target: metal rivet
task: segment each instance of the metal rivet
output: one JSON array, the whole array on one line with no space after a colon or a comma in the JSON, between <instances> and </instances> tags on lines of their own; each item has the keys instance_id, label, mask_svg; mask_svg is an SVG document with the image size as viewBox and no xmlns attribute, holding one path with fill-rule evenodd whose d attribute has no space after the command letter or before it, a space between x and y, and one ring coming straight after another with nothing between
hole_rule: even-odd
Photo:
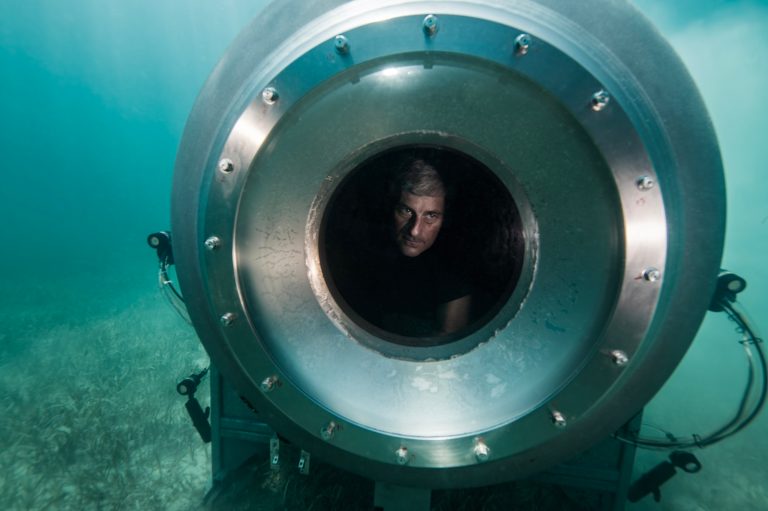
<instances>
[{"instance_id":1,"label":"metal rivet","mask_svg":"<svg viewBox=\"0 0 768 511\"><path fill-rule=\"evenodd\" d=\"M349 52L349 43L347 37L343 35L336 35L334 39L334 44L336 51L340 54L345 54Z\"/></svg>"},{"instance_id":2,"label":"metal rivet","mask_svg":"<svg viewBox=\"0 0 768 511\"><path fill-rule=\"evenodd\" d=\"M647 176L643 176L638 178L636 182L637 188L642 191L647 191L653 188L655 184L654 178Z\"/></svg>"},{"instance_id":3,"label":"metal rivet","mask_svg":"<svg viewBox=\"0 0 768 511\"><path fill-rule=\"evenodd\" d=\"M567 427L567 422L565 416L561 412L557 411L552 411L551 414L552 421L555 426L561 429Z\"/></svg>"},{"instance_id":4,"label":"metal rivet","mask_svg":"<svg viewBox=\"0 0 768 511\"><path fill-rule=\"evenodd\" d=\"M483 462L487 460L490 456L490 449L482 440L478 439L475 444L473 451L478 461Z\"/></svg>"},{"instance_id":5,"label":"metal rivet","mask_svg":"<svg viewBox=\"0 0 768 511\"><path fill-rule=\"evenodd\" d=\"M205 240L204 244L207 250L212 251L220 247L221 243L221 239L216 236L210 236Z\"/></svg>"},{"instance_id":6,"label":"metal rivet","mask_svg":"<svg viewBox=\"0 0 768 511\"><path fill-rule=\"evenodd\" d=\"M593 95L591 101L592 109L597 112L602 110L608 105L610 101L610 97L605 90L600 90Z\"/></svg>"},{"instance_id":7,"label":"metal rivet","mask_svg":"<svg viewBox=\"0 0 768 511\"><path fill-rule=\"evenodd\" d=\"M330 441L334 436L338 428L338 426L335 422L331 421L322 427L320 433L321 438L326 441Z\"/></svg>"},{"instance_id":8,"label":"metal rivet","mask_svg":"<svg viewBox=\"0 0 768 511\"><path fill-rule=\"evenodd\" d=\"M409 463L409 458L408 451L406 447L400 447L395 453L397 463L400 465L405 465Z\"/></svg>"},{"instance_id":9,"label":"metal rivet","mask_svg":"<svg viewBox=\"0 0 768 511\"><path fill-rule=\"evenodd\" d=\"M236 318L235 314L231 312L227 312L220 317L220 322L223 326L227 327L232 325L232 324Z\"/></svg>"},{"instance_id":10,"label":"metal rivet","mask_svg":"<svg viewBox=\"0 0 768 511\"><path fill-rule=\"evenodd\" d=\"M218 163L218 170L223 173L231 173L234 169L234 163L229 158L223 158Z\"/></svg>"},{"instance_id":11,"label":"metal rivet","mask_svg":"<svg viewBox=\"0 0 768 511\"><path fill-rule=\"evenodd\" d=\"M522 33L515 38L515 51L517 55L526 55L529 51L532 40L528 34Z\"/></svg>"},{"instance_id":12,"label":"metal rivet","mask_svg":"<svg viewBox=\"0 0 768 511\"><path fill-rule=\"evenodd\" d=\"M439 28L438 20L437 16L430 14L425 17L423 21L423 29L425 33L430 36L434 36L438 32Z\"/></svg>"},{"instance_id":13,"label":"metal rivet","mask_svg":"<svg viewBox=\"0 0 768 511\"><path fill-rule=\"evenodd\" d=\"M613 350L609 353L614 364L620 367L625 366L629 361L629 357L624 351L620 350Z\"/></svg>"},{"instance_id":14,"label":"metal rivet","mask_svg":"<svg viewBox=\"0 0 768 511\"><path fill-rule=\"evenodd\" d=\"M274 375L268 377L263 380L260 385L260 389L265 393L273 391L279 384L279 378Z\"/></svg>"},{"instance_id":15,"label":"metal rivet","mask_svg":"<svg viewBox=\"0 0 768 511\"><path fill-rule=\"evenodd\" d=\"M279 98L279 95L276 89L272 87L268 87L263 90L261 95L263 100L265 104L271 105L275 104Z\"/></svg>"},{"instance_id":16,"label":"metal rivet","mask_svg":"<svg viewBox=\"0 0 768 511\"><path fill-rule=\"evenodd\" d=\"M650 282L654 282L658 281L661 277L661 273L658 269L653 267L649 267L642 271L642 276L644 280Z\"/></svg>"}]
</instances>

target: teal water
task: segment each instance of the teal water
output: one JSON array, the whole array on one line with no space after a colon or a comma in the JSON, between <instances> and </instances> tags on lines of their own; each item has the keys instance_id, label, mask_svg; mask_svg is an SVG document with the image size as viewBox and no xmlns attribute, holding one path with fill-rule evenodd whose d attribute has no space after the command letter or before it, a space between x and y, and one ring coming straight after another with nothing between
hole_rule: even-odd
<instances>
[{"instance_id":1,"label":"teal water","mask_svg":"<svg viewBox=\"0 0 768 511\"><path fill-rule=\"evenodd\" d=\"M1 0L0 7L0 212L4 246L0 253L0 468L0 507L7 509L67 509L98 508L187 509L196 506L206 487L210 459L182 415L183 409L173 390L178 376L206 360L193 332L166 307L156 290L155 258L144 242L148 232L169 227L169 202L173 164L186 117L203 82L232 39L266 2L239 0L202 1ZM768 99L768 1L636 0L636 5L655 22L679 52L699 86L715 124L725 163L729 206L724 266L746 277L750 284L742 299L765 332L765 313L768 309L768 268L765 263L768 231ZM647 418L683 435L710 430L733 410L744 380L744 363L731 323L712 315L676 373L647 409ZM768 484L762 460L768 456L766 415L742 434L699 454L706 470L696 476L680 475L667 486L661 505L646 500L629 509L768 509ZM638 457L636 471L643 472L665 457L651 452Z\"/></svg>"}]
</instances>

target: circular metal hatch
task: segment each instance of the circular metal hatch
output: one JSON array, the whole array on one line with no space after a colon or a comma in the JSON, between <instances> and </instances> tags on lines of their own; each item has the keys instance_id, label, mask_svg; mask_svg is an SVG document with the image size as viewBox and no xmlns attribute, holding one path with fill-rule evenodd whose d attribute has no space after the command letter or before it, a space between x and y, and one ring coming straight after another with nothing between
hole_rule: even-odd
<instances>
[{"instance_id":1,"label":"circular metal hatch","mask_svg":"<svg viewBox=\"0 0 768 511\"><path fill-rule=\"evenodd\" d=\"M372 478L413 486L444 487L488 484L538 471L579 452L625 423L660 388L686 350L707 307L719 265L724 231L724 186L716 141L699 96L679 61L651 27L630 6L595 0L583 3L544 1L376 1L278 2L266 9L239 37L209 79L189 119L176 164L172 219L179 280L195 327L213 362L278 432L320 457ZM425 147L455 153L482 165L514 204L521 242L515 283L481 322L440 344L401 343L365 325L333 291L333 267L325 263L324 243L330 206L366 162L394 150Z\"/></svg>"}]
</instances>

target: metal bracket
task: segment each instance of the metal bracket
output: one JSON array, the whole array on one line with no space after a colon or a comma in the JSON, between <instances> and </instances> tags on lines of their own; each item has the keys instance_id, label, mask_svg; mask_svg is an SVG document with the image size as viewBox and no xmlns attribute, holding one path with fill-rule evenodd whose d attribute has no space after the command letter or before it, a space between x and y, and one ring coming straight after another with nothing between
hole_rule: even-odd
<instances>
[{"instance_id":1,"label":"metal bracket","mask_svg":"<svg viewBox=\"0 0 768 511\"><path fill-rule=\"evenodd\" d=\"M279 466L280 456L279 452L280 450L280 441L277 435L274 435L270 440L270 466L272 470L279 470Z\"/></svg>"},{"instance_id":2,"label":"metal bracket","mask_svg":"<svg viewBox=\"0 0 768 511\"><path fill-rule=\"evenodd\" d=\"M304 475L308 475L310 471L310 466L311 454L304 450L301 450L298 467L300 474Z\"/></svg>"}]
</instances>

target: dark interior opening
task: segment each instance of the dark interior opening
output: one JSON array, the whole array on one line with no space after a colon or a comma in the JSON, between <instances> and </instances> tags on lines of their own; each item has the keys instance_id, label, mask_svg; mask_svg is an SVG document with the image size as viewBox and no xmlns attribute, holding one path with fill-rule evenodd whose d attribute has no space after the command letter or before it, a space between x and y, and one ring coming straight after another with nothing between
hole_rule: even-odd
<instances>
[{"instance_id":1,"label":"dark interior opening","mask_svg":"<svg viewBox=\"0 0 768 511\"><path fill-rule=\"evenodd\" d=\"M392 342L408 346L436 346L458 340L485 324L506 303L520 276L524 254L524 243L520 215L509 191L490 169L472 157L455 150L439 147L404 146L378 154L354 168L338 186L325 212L321 229L320 248L323 270L332 295L351 319L373 334ZM440 227L434 243L418 256L405 256L398 243L397 213L402 215L402 191L397 178L415 159L425 162L439 172L445 192ZM462 321L446 330L447 319L457 306L461 306ZM416 214L407 207L407 215Z\"/></svg>"}]
</instances>

